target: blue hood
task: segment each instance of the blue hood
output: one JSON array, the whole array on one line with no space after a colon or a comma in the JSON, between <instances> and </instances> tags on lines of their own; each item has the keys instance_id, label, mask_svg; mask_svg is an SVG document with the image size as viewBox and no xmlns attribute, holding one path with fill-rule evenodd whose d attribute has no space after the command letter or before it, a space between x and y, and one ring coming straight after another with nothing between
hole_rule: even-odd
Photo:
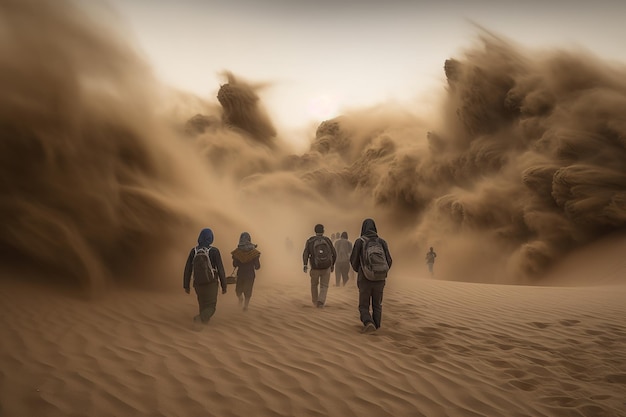
<instances>
[{"instance_id":1,"label":"blue hood","mask_svg":"<svg viewBox=\"0 0 626 417\"><path fill-rule=\"evenodd\" d=\"M213 243L214 237L212 230L208 228L204 228L200 233L198 239L198 245L202 247L208 247Z\"/></svg>"}]
</instances>

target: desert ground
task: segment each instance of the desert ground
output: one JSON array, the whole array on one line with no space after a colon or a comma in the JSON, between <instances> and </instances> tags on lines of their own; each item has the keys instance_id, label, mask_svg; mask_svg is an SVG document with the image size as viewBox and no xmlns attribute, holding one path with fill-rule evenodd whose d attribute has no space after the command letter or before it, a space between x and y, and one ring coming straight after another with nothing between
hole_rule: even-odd
<instances>
[{"instance_id":1,"label":"desert ground","mask_svg":"<svg viewBox=\"0 0 626 417\"><path fill-rule=\"evenodd\" d=\"M343 287L330 286L327 307L321 310L311 306L308 275L297 273L287 277L268 277L259 271L249 312L240 311L233 289L219 296L217 313L207 326L194 327L191 319L197 308L195 297L184 293L182 288L162 290L118 289L93 300L37 284L4 280L0 288L1 330L0 415L8 417L35 416L373 416L530 416L626 416L626 286L618 283L626 270L621 260L614 260L603 285L518 286L441 281L417 275L413 277L390 274L385 291L383 325L376 333L361 335L357 309L357 289L353 280Z\"/></svg>"}]
</instances>

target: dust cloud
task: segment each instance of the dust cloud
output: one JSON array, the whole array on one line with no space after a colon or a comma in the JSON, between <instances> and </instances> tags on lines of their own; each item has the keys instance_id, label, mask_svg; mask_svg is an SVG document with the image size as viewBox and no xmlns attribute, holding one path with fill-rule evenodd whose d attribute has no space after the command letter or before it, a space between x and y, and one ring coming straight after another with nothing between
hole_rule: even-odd
<instances>
[{"instance_id":1,"label":"dust cloud","mask_svg":"<svg viewBox=\"0 0 626 417\"><path fill-rule=\"evenodd\" d=\"M227 268L241 231L249 231L262 252L263 268L271 279L290 279L301 272L301 249L317 222L326 225L326 234L347 231L352 241L358 234L363 218L374 217L394 256L397 274L409 279L426 274L423 258L430 245L439 253L436 269L439 279L509 283L541 283L541 277L568 254L626 226L626 69L582 51L529 51L489 33L480 33L474 46L442 64L447 80L435 111L384 105L352 111L318 126L307 152L296 154L265 112L257 86L227 72L213 99L194 97L160 86L125 31L102 26L88 12L69 2L3 1L2 5L3 35L0 39L0 216L0 251L6 269L22 266L41 273L46 281L97 291L109 285L181 286L183 263L201 228L212 227Z\"/></svg>"}]
</instances>

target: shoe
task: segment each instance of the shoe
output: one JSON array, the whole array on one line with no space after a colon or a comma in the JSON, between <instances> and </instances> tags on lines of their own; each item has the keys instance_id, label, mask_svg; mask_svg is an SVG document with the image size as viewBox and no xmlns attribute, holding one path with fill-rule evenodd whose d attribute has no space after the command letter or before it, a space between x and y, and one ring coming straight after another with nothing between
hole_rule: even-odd
<instances>
[{"instance_id":1,"label":"shoe","mask_svg":"<svg viewBox=\"0 0 626 417\"><path fill-rule=\"evenodd\" d=\"M373 322L369 322L365 325L364 326L362 332L365 333L371 333L376 331L377 329Z\"/></svg>"},{"instance_id":2,"label":"shoe","mask_svg":"<svg viewBox=\"0 0 626 417\"><path fill-rule=\"evenodd\" d=\"M317 304L317 308L322 308L324 307L324 303L318 301Z\"/></svg>"}]
</instances>

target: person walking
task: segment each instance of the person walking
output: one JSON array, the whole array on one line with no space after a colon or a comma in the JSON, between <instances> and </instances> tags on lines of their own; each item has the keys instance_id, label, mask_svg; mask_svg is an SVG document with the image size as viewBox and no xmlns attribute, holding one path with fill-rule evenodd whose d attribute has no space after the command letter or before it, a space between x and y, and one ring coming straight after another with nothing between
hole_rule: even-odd
<instances>
[{"instance_id":1,"label":"person walking","mask_svg":"<svg viewBox=\"0 0 626 417\"><path fill-rule=\"evenodd\" d=\"M257 245L252 243L250 234L244 231L240 236L239 243L236 249L231 252L233 262L233 266L237 271L237 278L235 292L238 298L240 307L243 306L243 310L247 312L252 293L256 274L255 271L260 269L260 257L261 253L256 249Z\"/></svg>"},{"instance_id":2,"label":"person walking","mask_svg":"<svg viewBox=\"0 0 626 417\"><path fill-rule=\"evenodd\" d=\"M433 247L430 247L429 253L428 251L425 258L428 266L429 271L432 277L434 274L433 270L435 259L438 255L434 252Z\"/></svg>"},{"instance_id":3,"label":"person walking","mask_svg":"<svg viewBox=\"0 0 626 417\"><path fill-rule=\"evenodd\" d=\"M386 241L378 236L377 228L373 219L369 218L363 221L360 238L355 240L350 259L351 266L357 273L357 284L359 291L359 303L358 307L364 333L370 333L380 328L382 319L382 308L383 292L386 282L387 274L392 264L392 260Z\"/></svg>"},{"instance_id":4,"label":"person walking","mask_svg":"<svg viewBox=\"0 0 626 417\"><path fill-rule=\"evenodd\" d=\"M348 239L348 235L345 231L340 234L340 239L336 240L334 245L337 256L337 260L335 266L335 270L336 286L338 287L341 285L345 286L349 279L350 263L350 257L352 250L352 243Z\"/></svg>"},{"instance_id":5,"label":"person walking","mask_svg":"<svg viewBox=\"0 0 626 417\"><path fill-rule=\"evenodd\" d=\"M309 261L312 266L309 273L311 285L311 297L313 305L319 308L323 308L326 302L327 293L330 279L330 275L334 270L337 255L331 240L326 236L323 235L324 231L324 227L321 223L314 226L315 234L306 241L302 257L304 266L303 271L307 273Z\"/></svg>"},{"instance_id":6,"label":"person walking","mask_svg":"<svg viewBox=\"0 0 626 417\"><path fill-rule=\"evenodd\" d=\"M226 294L227 290L227 284L220 252L218 248L211 246L214 240L214 235L211 229L205 228L201 230L198 239L198 245L192 248L187 259L184 270L183 283L183 288L188 295L190 292L191 279L193 278L193 286L197 296L199 310L199 314L193 317L195 322L200 322L207 324L216 311L218 291L218 284L222 286L222 294Z\"/></svg>"}]
</instances>

